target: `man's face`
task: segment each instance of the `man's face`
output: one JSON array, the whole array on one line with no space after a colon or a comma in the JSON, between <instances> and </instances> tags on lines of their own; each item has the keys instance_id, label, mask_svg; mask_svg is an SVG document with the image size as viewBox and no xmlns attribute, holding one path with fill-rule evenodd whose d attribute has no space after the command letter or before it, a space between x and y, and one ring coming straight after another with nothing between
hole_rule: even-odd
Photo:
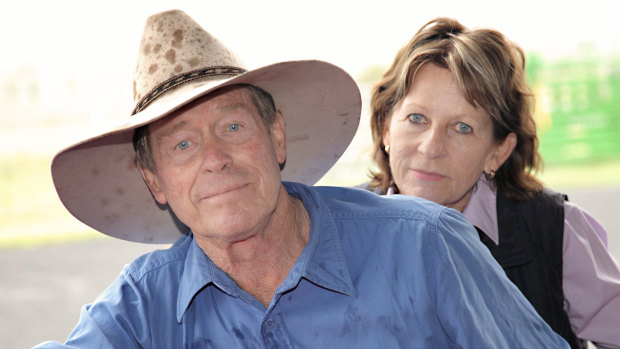
<instances>
[{"instance_id":1,"label":"man's face","mask_svg":"<svg viewBox=\"0 0 620 349\"><path fill-rule=\"evenodd\" d=\"M236 87L215 92L172 115L157 121L149 126L151 146L156 170L141 169L144 178L159 203L169 205L181 221L190 227L197 239L209 239L213 241L233 242L249 238L255 232L266 226L281 199L281 181L279 164L284 162L286 154L284 123L279 113L270 131L266 128L246 88Z\"/></svg>"}]
</instances>

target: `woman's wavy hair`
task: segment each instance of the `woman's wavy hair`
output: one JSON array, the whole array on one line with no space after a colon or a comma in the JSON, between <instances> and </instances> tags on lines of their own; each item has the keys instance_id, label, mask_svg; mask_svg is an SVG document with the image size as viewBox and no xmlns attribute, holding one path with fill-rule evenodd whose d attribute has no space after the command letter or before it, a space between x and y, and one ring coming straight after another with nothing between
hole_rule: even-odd
<instances>
[{"instance_id":1,"label":"woman's wavy hair","mask_svg":"<svg viewBox=\"0 0 620 349\"><path fill-rule=\"evenodd\" d=\"M494 138L498 142L503 140L510 132L514 132L517 139L516 147L503 165L497 170L494 179L497 189L512 199L523 200L542 190L542 183L533 176L542 166L542 159L538 151L538 141L533 113L534 98L525 78L525 57L522 49L497 31L489 29L468 29L456 20L447 18L437 18L425 24L405 46L399 50L390 68L372 89L371 106L371 123L374 159L379 169L371 172L371 187L378 188L385 193L393 180L388 157L382 140L384 129L395 107L406 96L418 70L424 63L432 63L451 71L461 92L470 104L484 109L492 117Z\"/></svg>"}]
</instances>

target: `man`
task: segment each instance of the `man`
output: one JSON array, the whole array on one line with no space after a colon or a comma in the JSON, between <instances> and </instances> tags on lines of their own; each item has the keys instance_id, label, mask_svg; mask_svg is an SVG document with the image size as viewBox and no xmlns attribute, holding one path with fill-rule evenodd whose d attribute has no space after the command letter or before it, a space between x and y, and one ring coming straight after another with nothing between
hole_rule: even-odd
<instances>
[{"instance_id":1,"label":"man","mask_svg":"<svg viewBox=\"0 0 620 349\"><path fill-rule=\"evenodd\" d=\"M181 11L171 11L150 16L145 28L134 82L136 107L131 123L83 141L57 154L51 168L59 196L72 214L99 231L123 239L152 242L177 241L170 249L146 254L127 267L116 281L92 304L83 308L79 323L67 340L67 347L133 348L228 347L357 347L567 347L566 343L548 328L479 243L475 231L458 212L421 200L404 197L385 198L358 189L314 188L296 182L313 183L328 170L344 150L356 130L360 111L360 96L354 81L342 70L325 62L309 61L282 63L246 72L233 54ZM61 346L48 342L41 347Z\"/></svg>"}]
</instances>

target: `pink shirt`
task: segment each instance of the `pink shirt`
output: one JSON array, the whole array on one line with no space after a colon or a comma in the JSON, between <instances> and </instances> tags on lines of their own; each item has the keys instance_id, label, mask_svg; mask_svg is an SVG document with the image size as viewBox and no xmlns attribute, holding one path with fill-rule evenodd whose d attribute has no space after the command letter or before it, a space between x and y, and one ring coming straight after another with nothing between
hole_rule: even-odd
<instances>
[{"instance_id":1,"label":"pink shirt","mask_svg":"<svg viewBox=\"0 0 620 349\"><path fill-rule=\"evenodd\" d=\"M573 331L579 338L595 342L599 348L620 348L620 266L607 249L607 234L603 227L587 212L572 202L564 202L563 276L563 290L565 298L565 306ZM483 175L478 182L463 213L468 221L479 228L498 245L498 225L496 205L496 192Z\"/></svg>"}]
</instances>

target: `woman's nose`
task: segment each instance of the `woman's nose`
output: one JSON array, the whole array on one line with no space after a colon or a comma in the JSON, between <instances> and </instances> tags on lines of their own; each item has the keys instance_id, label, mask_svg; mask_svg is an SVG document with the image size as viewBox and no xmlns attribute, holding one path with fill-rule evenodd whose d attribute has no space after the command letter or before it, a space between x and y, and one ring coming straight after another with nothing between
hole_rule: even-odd
<instances>
[{"instance_id":1,"label":"woman's nose","mask_svg":"<svg viewBox=\"0 0 620 349\"><path fill-rule=\"evenodd\" d=\"M445 145L445 135L439 130L431 128L421 135L421 139L418 148L420 152L430 159L438 158L445 154L446 150Z\"/></svg>"}]
</instances>

